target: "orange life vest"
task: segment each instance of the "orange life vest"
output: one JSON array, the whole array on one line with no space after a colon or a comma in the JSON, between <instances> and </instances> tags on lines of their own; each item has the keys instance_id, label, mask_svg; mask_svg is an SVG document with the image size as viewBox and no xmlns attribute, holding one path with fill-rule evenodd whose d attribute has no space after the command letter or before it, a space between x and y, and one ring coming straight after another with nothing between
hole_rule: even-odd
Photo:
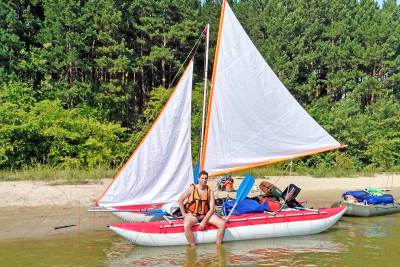
<instances>
[{"instance_id":1,"label":"orange life vest","mask_svg":"<svg viewBox=\"0 0 400 267\"><path fill-rule=\"evenodd\" d=\"M196 185L192 184L193 190L191 194L188 199L188 201L186 204L186 210L195 216L200 216L200 218L204 218L207 213L210 209L209 203L210 197L210 191L209 186L206 186L206 189L204 194L203 199L200 199L199 193L197 188ZM201 207L201 211L199 213L199 207Z\"/></svg>"},{"instance_id":2,"label":"orange life vest","mask_svg":"<svg viewBox=\"0 0 400 267\"><path fill-rule=\"evenodd\" d=\"M225 189L228 190L233 190L233 182L229 180L228 179L225 183Z\"/></svg>"}]
</instances>

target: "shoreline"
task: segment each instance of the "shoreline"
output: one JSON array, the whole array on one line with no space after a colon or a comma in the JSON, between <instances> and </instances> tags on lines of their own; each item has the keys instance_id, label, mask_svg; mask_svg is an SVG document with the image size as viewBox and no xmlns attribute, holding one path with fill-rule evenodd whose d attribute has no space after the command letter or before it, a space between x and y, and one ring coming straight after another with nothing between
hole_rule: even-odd
<instances>
[{"instance_id":1,"label":"shoreline","mask_svg":"<svg viewBox=\"0 0 400 267\"><path fill-rule=\"evenodd\" d=\"M94 234L99 231L108 231L107 225L124 223L110 213L91 213L87 212L113 179L103 179L101 184L71 185L52 186L40 181L0 182L0 221L1 241L23 241L48 237L45 235L67 235ZM316 178L305 176L289 176L258 178L255 184L259 185L261 181L267 181L274 184L283 191L291 182L302 189L296 200L302 201L308 201L307 207L322 208L330 207L332 203L340 200L343 192L353 190L362 190L367 186L380 189L389 188L394 189L385 193L392 194L394 198L400 200L400 175L389 176L385 175L378 175L374 177L342 178ZM217 192L215 185L218 179L210 178L208 183L212 188L216 197L236 196L236 192ZM234 177L234 189L238 188L242 179L241 177ZM73 225L69 227L53 230L54 227ZM249 196L260 194L251 192Z\"/></svg>"}]
</instances>

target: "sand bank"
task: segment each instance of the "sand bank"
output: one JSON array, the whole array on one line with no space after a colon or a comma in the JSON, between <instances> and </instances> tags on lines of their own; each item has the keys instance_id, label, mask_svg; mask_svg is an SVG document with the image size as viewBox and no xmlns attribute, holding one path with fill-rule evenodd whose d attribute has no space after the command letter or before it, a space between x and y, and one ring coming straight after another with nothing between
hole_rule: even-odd
<instances>
[{"instance_id":1,"label":"sand bank","mask_svg":"<svg viewBox=\"0 0 400 267\"><path fill-rule=\"evenodd\" d=\"M121 223L116 217L108 213L88 213L87 211L104 191L112 179L103 179L101 184L53 186L38 182L0 182L0 236L0 240L11 240L40 238L46 235L72 235L82 233L88 233L100 231L107 231L107 225ZM292 182L302 189L297 199L301 201L308 201L308 206L316 208L329 207L334 202L339 200L343 192L349 190L361 190L367 186L383 189L392 187L394 190L387 192L393 195L396 199L400 200L400 175L378 175L374 177L342 178L315 178L304 176L278 177L267 177L255 180L257 185L262 181L268 181L283 189ZM234 184L234 188L239 187L241 179L237 177ZM209 186L215 186L217 179L209 179ZM225 197L228 193L214 191L220 197ZM73 225L69 227L53 230L55 227ZM236 193L229 193L232 198ZM250 197L258 193L250 193Z\"/></svg>"}]
</instances>

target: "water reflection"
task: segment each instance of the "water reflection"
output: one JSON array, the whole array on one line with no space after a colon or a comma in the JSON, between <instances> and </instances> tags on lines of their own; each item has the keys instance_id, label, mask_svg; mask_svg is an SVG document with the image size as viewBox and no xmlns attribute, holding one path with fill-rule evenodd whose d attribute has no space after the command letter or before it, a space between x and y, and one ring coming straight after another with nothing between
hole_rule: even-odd
<instances>
[{"instance_id":1,"label":"water reflection","mask_svg":"<svg viewBox=\"0 0 400 267\"><path fill-rule=\"evenodd\" d=\"M288 264L295 265L304 263L304 258L300 258L295 255L307 253L338 253L344 249L334 240L324 234L302 237L294 237L231 242L227 242L222 245L210 244L200 245L194 248L188 247L143 247L135 246L132 250L117 257L110 257L107 265L112 266L143 266L147 265L158 266L198 266L257 265L261 264L266 265Z\"/></svg>"},{"instance_id":2,"label":"water reflection","mask_svg":"<svg viewBox=\"0 0 400 267\"><path fill-rule=\"evenodd\" d=\"M338 226L346 230L350 236L354 237L361 236L368 238L382 237L383 238L393 238L397 229L399 228L399 215L391 215L394 217L389 216L382 217L360 218L352 218L346 217L342 218L342 220L338 222Z\"/></svg>"},{"instance_id":3,"label":"water reflection","mask_svg":"<svg viewBox=\"0 0 400 267\"><path fill-rule=\"evenodd\" d=\"M394 218L389 217L385 220L385 224L379 224L379 221L375 222L372 218L372 223L368 226L365 232L366 237L378 237L389 238L393 238L395 234L395 230L394 232L396 222L395 222Z\"/></svg>"},{"instance_id":4,"label":"water reflection","mask_svg":"<svg viewBox=\"0 0 400 267\"><path fill-rule=\"evenodd\" d=\"M398 250L400 244L400 214L386 216L369 218L344 218L327 231L321 234L302 237L250 240L238 242L227 242L220 246L213 244L201 245L193 249L186 247L146 247L136 246L112 232L96 232L95 236L91 233L75 237L71 235L68 239L51 237L36 240L17 240L0 242L0 258L4 266L148 266L258 266L262 265L277 266L396 266L400 258ZM65 249L55 249L60 247Z\"/></svg>"},{"instance_id":5,"label":"water reflection","mask_svg":"<svg viewBox=\"0 0 400 267\"><path fill-rule=\"evenodd\" d=\"M184 266L226 266L227 264L227 257L225 245L215 245L214 250L210 250L205 253L204 248L190 247L186 248L185 261Z\"/></svg>"}]
</instances>

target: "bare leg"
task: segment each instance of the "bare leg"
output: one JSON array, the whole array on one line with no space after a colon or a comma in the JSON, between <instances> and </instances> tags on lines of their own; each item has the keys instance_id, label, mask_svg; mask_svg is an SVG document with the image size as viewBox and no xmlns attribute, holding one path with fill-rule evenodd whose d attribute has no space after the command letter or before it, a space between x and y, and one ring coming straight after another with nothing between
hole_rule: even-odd
<instances>
[{"instance_id":1,"label":"bare leg","mask_svg":"<svg viewBox=\"0 0 400 267\"><path fill-rule=\"evenodd\" d=\"M195 246L195 240L194 235L192 231L192 226L196 223L198 223L198 219L192 215L190 214L184 218L184 227L185 235L188 241L190 246Z\"/></svg>"},{"instance_id":2,"label":"bare leg","mask_svg":"<svg viewBox=\"0 0 400 267\"><path fill-rule=\"evenodd\" d=\"M225 231L225 221L221 218L215 215L212 215L208 222L208 223L213 225L217 227L218 228L217 233L217 237L216 242L217 244L221 244L222 243Z\"/></svg>"}]
</instances>

